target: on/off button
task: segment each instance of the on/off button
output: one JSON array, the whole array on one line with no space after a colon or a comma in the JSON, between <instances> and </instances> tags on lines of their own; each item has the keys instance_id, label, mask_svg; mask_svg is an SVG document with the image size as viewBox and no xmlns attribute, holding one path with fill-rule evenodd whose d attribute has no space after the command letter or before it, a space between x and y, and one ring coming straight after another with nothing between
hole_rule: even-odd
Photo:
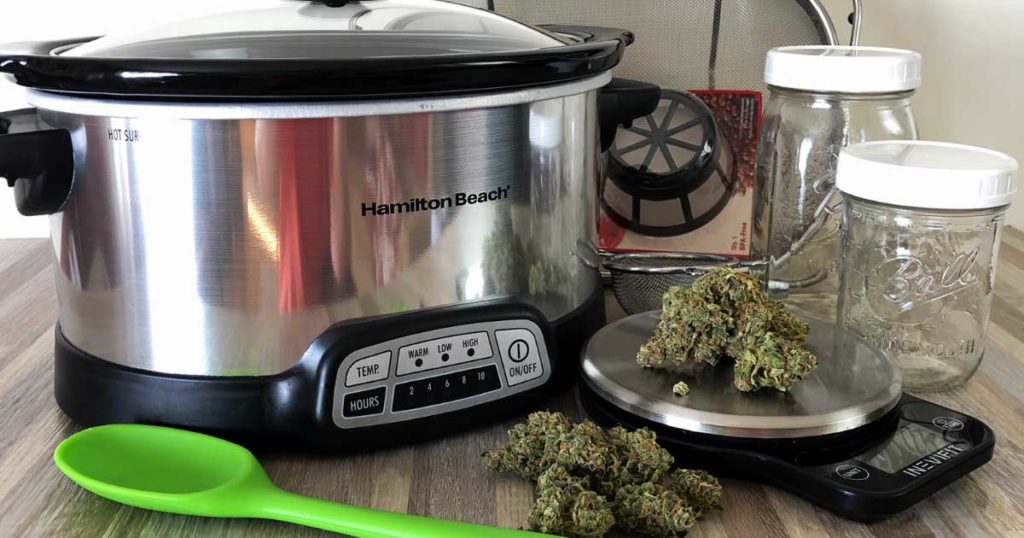
<instances>
[{"instance_id":1,"label":"on/off button","mask_svg":"<svg viewBox=\"0 0 1024 538\"><path fill-rule=\"evenodd\" d=\"M543 365L536 337L531 331L523 329L496 330L495 335L509 387L538 378L543 375Z\"/></svg>"},{"instance_id":2,"label":"on/off button","mask_svg":"<svg viewBox=\"0 0 1024 538\"><path fill-rule=\"evenodd\" d=\"M516 339L508 346L508 352L509 358L512 362L519 363L523 362L529 358L531 352L529 343L523 339Z\"/></svg>"}]
</instances>

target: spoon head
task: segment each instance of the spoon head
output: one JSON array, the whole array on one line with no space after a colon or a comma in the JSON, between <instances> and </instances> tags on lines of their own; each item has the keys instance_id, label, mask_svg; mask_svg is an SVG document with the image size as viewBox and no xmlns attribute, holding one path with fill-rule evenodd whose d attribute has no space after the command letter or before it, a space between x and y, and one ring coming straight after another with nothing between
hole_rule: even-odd
<instances>
[{"instance_id":1,"label":"spoon head","mask_svg":"<svg viewBox=\"0 0 1024 538\"><path fill-rule=\"evenodd\" d=\"M271 484L255 457L245 448L215 437L183 430L154 426L131 424L115 424L96 427L76 433L59 444L54 453L55 463L65 475L84 488L106 498L129 505L155 510L196 515L223 516L240 515L248 496L239 493L252 493Z\"/></svg>"}]
</instances>

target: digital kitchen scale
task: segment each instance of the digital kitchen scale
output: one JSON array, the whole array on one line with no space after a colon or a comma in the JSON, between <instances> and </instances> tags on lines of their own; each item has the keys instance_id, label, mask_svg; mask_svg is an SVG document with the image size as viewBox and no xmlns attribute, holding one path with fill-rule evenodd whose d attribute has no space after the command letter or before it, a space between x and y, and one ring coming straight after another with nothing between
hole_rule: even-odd
<instances>
[{"instance_id":1,"label":"digital kitchen scale","mask_svg":"<svg viewBox=\"0 0 1024 538\"><path fill-rule=\"evenodd\" d=\"M818 356L820 366L788 392L741 393L732 384L732 367L696 365L680 374L640 367L635 360L636 351L652 334L659 320L659 312L645 312L613 322L594 335L583 353L580 395L585 410L600 423L652 428L661 444L674 453L678 466L704 468L720 476L757 481L779 487L849 519L867 522L880 520L904 510L992 459L995 435L986 424L970 416L902 393L900 372L880 351L852 334L825 323L813 323L806 347ZM672 386L682 378L690 387L689 395L681 397L672 394Z\"/></svg>"}]
</instances>

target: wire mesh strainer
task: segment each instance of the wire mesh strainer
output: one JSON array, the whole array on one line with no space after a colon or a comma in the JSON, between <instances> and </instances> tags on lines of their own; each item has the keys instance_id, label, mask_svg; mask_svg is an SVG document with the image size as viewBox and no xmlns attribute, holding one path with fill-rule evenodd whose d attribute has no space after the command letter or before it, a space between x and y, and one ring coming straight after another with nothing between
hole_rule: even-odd
<instances>
[{"instance_id":1,"label":"wire mesh strainer","mask_svg":"<svg viewBox=\"0 0 1024 538\"><path fill-rule=\"evenodd\" d=\"M672 286L681 286L688 287L699 277L715 267L722 266L736 267L739 263L735 258L721 256L679 253L633 253L613 256L604 263L604 267L610 273L614 295L626 313L630 314L661 309L663 295Z\"/></svg>"}]
</instances>

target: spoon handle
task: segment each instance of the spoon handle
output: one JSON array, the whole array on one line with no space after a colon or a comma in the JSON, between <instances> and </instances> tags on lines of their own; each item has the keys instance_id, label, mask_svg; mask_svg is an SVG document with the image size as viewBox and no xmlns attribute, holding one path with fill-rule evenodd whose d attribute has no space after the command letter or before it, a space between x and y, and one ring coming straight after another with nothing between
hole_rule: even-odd
<instances>
[{"instance_id":1,"label":"spoon handle","mask_svg":"<svg viewBox=\"0 0 1024 538\"><path fill-rule=\"evenodd\" d=\"M371 509L341 504L295 494L274 488L261 501L257 516L264 518L345 534L358 538L534 538L550 535L512 529L508 529Z\"/></svg>"}]
</instances>

